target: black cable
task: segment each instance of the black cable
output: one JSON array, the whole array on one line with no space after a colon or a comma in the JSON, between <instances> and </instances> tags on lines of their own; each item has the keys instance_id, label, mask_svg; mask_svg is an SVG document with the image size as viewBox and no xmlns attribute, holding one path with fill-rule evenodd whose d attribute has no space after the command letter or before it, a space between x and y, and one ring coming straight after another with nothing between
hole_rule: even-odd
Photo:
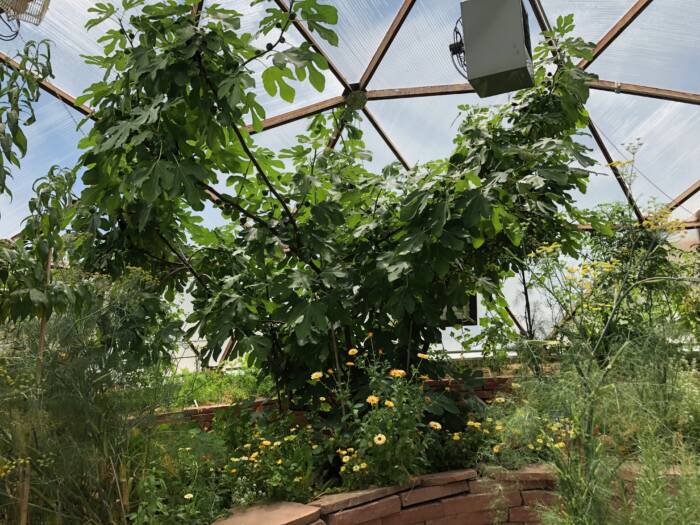
<instances>
[{"instance_id":1,"label":"black cable","mask_svg":"<svg viewBox=\"0 0 700 525\"><path fill-rule=\"evenodd\" d=\"M0 9L0 41L8 42L14 40L19 35L20 27L20 23L19 19L12 20L9 18L4 10Z\"/></svg>"}]
</instances>

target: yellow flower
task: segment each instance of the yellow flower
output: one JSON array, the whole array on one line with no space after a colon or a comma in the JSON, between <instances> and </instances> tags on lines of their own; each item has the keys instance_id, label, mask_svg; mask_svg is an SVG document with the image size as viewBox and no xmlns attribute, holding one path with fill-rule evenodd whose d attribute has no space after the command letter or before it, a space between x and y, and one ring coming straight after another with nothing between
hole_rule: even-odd
<instances>
[{"instance_id":1,"label":"yellow flower","mask_svg":"<svg viewBox=\"0 0 700 525\"><path fill-rule=\"evenodd\" d=\"M528 443L527 447L531 450L534 450L534 445L532 443Z\"/></svg>"},{"instance_id":2,"label":"yellow flower","mask_svg":"<svg viewBox=\"0 0 700 525\"><path fill-rule=\"evenodd\" d=\"M327 371L328 374L332 375L334 373L332 368L328 368Z\"/></svg>"},{"instance_id":3,"label":"yellow flower","mask_svg":"<svg viewBox=\"0 0 700 525\"><path fill-rule=\"evenodd\" d=\"M192 493L188 493L183 496L183 498L186 500L192 500L194 496L193 495Z\"/></svg>"},{"instance_id":4,"label":"yellow flower","mask_svg":"<svg viewBox=\"0 0 700 525\"><path fill-rule=\"evenodd\" d=\"M337 449L336 452L337 454L342 456L347 454L347 451L343 449Z\"/></svg>"},{"instance_id":5,"label":"yellow flower","mask_svg":"<svg viewBox=\"0 0 700 525\"><path fill-rule=\"evenodd\" d=\"M317 371L311 374L311 380L315 381L319 380L323 377L323 373L319 371Z\"/></svg>"},{"instance_id":6,"label":"yellow flower","mask_svg":"<svg viewBox=\"0 0 700 525\"><path fill-rule=\"evenodd\" d=\"M512 383L511 384L511 388L515 390L519 389L521 388L521 384L517 383L518 382L514 382Z\"/></svg>"},{"instance_id":7,"label":"yellow flower","mask_svg":"<svg viewBox=\"0 0 700 525\"><path fill-rule=\"evenodd\" d=\"M348 453L352 453L354 452L354 448L350 447L347 450Z\"/></svg>"},{"instance_id":8,"label":"yellow flower","mask_svg":"<svg viewBox=\"0 0 700 525\"><path fill-rule=\"evenodd\" d=\"M480 429L481 427L481 423L470 420L466 423L468 427L472 427L476 429Z\"/></svg>"},{"instance_id":9,"label":"yellow flower","mask_svg":"<svg viewBox=\"0 0 700 525\"><path fill-rule=\"evenodd\" d=\"M296 435L289 435L284 437L284 441L292 441L296 439Z\"/></svg>"},{"instance_id":10,"label":"yellow flower","mask_svg":"<svg viewBox=\"0 0 700 525\"><path fill-rule=\"evenodd\" d=\"M302 477L295 477L293 481L297 483L302 481Z\"/></svg>"},{"instance_id":11,"label":"yellow flower","mask_svg":"<svg viewBox=\"0 0 700 525\"><path fill-rule=\"evenodd\" d=\"M346 466L342 465L344 466L341 466L340 471L341 473L346 471Z\"/></svg>"},{"instance_id":12,"label":"yellow flower","mask_svg":"<svg viewBox=\"0 0 700 525\"><path fill-rule=\"evenodd\" d=\"M499 423L497 423L494 428L494 429L496 432L500 432L503 431L503 426Z\"/></svg>"},{"instance_id":13,"label":"yellow flower","mask_svg":"<svg viewBox=\"0 0 700 525\"><path fill-rule=\"evenodd\" d=\"M425 381L430 380L430 377L428 375L422 374L424 375L420 375L419 378L420 380Z\"/></svg>"},{"instance_id":14,"label":"yellow flower","mask_svg":"<svg viewBox=\"0 0 700 525\"><path fill-rule=\"evenodd\" d=\"M366 469L367 468L367 464L364 462L360 464L360 468L362 469Z\"/></svg>"},{"instance_id":15,"label":"yellow flower","mask_svg":"<svg viewBox=\"0 0 700 525\"><path fill-rule=\"evenodd\" d=\"M230 471L231 474L234 475L237 473L237 469L233 468Z\"/></svg>"},{"instance_id":16,"label":"yellow flower","mask_svg":"<svg viewBox=\"0 0 700 525\"><path fill-rule=\"evenodd\" d=\"M352 367L356 365L353 362L349 361L345 363L347 365L345 366Z\"/></svg>"},{"instance_id":17,"label":"yellow flower","mask_svg":"<svg viewBox=\"0 0 700 525\"><path fill-rule=\"evenodd\" d=\"M352 348L348 350L348 355L353 356L357 355L359 353L357 349L356 348Z\"/></svg>"},{"instance_id":18,"label":"yellow flower","mask_svg":"<svg viewBox=\"0 0 700 525\"><path fill-rule=\"evenodd\" d=\"M430 421L428 425L431 429L435 430L439 430L443 428L442 427L440 423L434 421Z\"/></svg>"},{"instance_id":19,"label":"yellow flower","mask_svg":"<svg viewBox=\"0 0 700 525\"><path fill-rule=\"evenodd\" d=\"M538 444L543 444L544 442L542 438L537 438L536 440Z\"/></svg>"},{"instance_id":20,"label":"yellow flower","mask_svg":"<svg viewBox=\"0 0 700 525\"><path fill-rule=\"evenodd\" d=\"M396 378L403 378L407 376L406 371L399 369L391 369L389 373L390 376Z\"/></svg>"},{"instance_id":21,"label":"yellow flower","mask_svg":"<svg viewBox=\"0 0 700 525\"><path fill-rule=\"evenodd\" d=\"M342 461L343 463L347 463L351 460L350 456L346 455L342 457Z\"/></svg>"},{"instance_id":22,"label":"yellow flower","mask_svg":"<svg viewBox=\"0 0 700 525\"><path fill-rule=\"evenodd\" d=\"M278 447L282 444L281 441L275 441L273 444L274 447Z\"/></svg>"},{"instance_id":23,"label":"yellow flower","mask_svg":"<svg viewBox=\"0 0 700 525\"><path fill-rule=\"evenodd\" d=\"M565 443L560 441L561 442L558 442L553 445L555 447L553 448L561 449L565 447Z\"/></svg>"},{"instance_id":24,"label":"yellow flower","mask_svg":"<svg viewBox=\"0 0 700 525\"><path fill-rule=\"evenodd\" d=\"M396 405L390 400L386 400L384 403L385 406L389 408L392 408Z\"/></svg>"},{"instance_id":25,"label":"yellow flower","mask_svg":"<svg viewBox=\"0 0 700 525\"><path fill-rule=\"evenodd\" d=\"M355 472L358 472L360 469L359 465L354 465L352 469L354 473Z\"/></svg>"},{"instance_id":26,"label":"yellow flower","mask_svg":"<svg viewBox=\"0 0 700 525\"><path fill-rule=\"evenodd\" d=\"M283 463L283 459L278 459L276 462L277 465L281 465Z\"/></svg>"},{"instance_id":27,"label":"yellow flower","mask_svg":"<svg viewBox=\"0 0 700 525\"><path fill-rule=\"evenodd\" d=\"M251 447L251 444L247 443L243 445L243 448L248 449Z\"/></svg>"},{"instance_id":28,"label":"yellow flower","mask_svg":"<svg viewBox=\"0 0 700 525\"><path fill-rule=\"evenodd\" d=\"M501 448L500 445L495 445L492 450L493 450L494 454L496 454L500 453Z\"/></svg>"},{"instance_id":29,"label":"yellow flower","mask_svg":"<svg viewBox=\"0 0 700 525\"><path fill-rule=\"evenodd\" d=\"M262 446L265 447L270 446L273 444L268 440L263 440L261 443Z\"/></svg>"},{"instance_id":30,"label":"yellow flower","mask_svg":"<svg viewBox=\"0 0 700 525\"><path fill-rule=\"evenodd\" d=\"M380 398L374 395L371 395L367 397L366 402L373 406L375 406L379 403L380 399Z\"/></svg>"},{"instance_id":31,"label":"yellow flower","mask_svg":"<svg viewBox=\"0 0 700 525\"><path fill-rule=\"evenodd\" d=\"M313 449L311 450L313 450L317 449L319 445L315 444L313 444L311 448Z\"/></svg>"},{"instance_id":32,"label":"yellow flower","mask_svg":"<svg viewBox=\"0 0 700 525\"><path fill-rule=\"evenodd\" d=\"M422 353L418 353L417 356L419 359L423 359L425 360L429 359L429 356L426 354Z\"/></svg>"},{"instance_id":33,"label":"yellow flower","mask_svg":"<svg viewBox=\"0 0 700 525\"><path fill-rule=\"evenodd\" d=\"M460 441L461 437L462 436L458 433L453 433L452 438L455 441Z\"/></svg>"},{"instance_id":34,"label":"yellow flower","mask_svg":"<svg viewBox=\"0 0 700 525\"><path fill-rule=\"evenodd\" d=\"M323 402L326 401L326 397L322 396L321 397L320 395L319 400Z\"/></svg>"},{"instance_id":35,"label":"yellow flower","mask_svg":"<svg viewBox=\"0 0 700 525\"><path fill-rule=\"evenodd\" d=\"M378 434L374 436L373 440L376 445L380 446L386 443L387 439L383 434Z\"/></svg>"},{"instance_id":36,"label":"yellow flower","mask_svg":"<svg viewBox=\"0 0 700 525\"><path fill-rule=\"evenodd\" d=\"M372 338L374 334L372 331L369 331L367 334L367 338Z\"/></svg>"},{"instance_id":37,"label":"yellow flower","mask_svg":"<svg viewBox=\"0 0 700 525\"><path fill-rule=\"evenodd\" d=\"M501 397L496 397L493 401L498 404L502 404L506 402L505 398Z\"/></svg>"}]
</instances>

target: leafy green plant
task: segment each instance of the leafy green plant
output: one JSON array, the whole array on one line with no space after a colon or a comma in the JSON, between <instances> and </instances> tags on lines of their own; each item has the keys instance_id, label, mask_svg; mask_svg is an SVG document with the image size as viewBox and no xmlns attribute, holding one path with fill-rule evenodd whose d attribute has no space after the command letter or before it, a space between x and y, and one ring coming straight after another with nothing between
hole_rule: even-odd
<instances>
[{"instance_id":1,"label":"leafy green plant","mask_svg":"<svg viewBox=\"0 0 700 525\"><path fill-rule=\"evenodd\" d=\"M20 159L26 155L28 148L27 138L22 128L33 124L37 119L32 105L38 101L40 94L39 83L52 75L50 56L50 47L47 41L36 42L28 41L11 65L3 62L0 69L0 194L12 195L7 181L11 176L11 165L20 168Z\"/></svg>"},{"instance_id":2,"label":"leafy green plant","mask_svg":"<svg viewBox=\"0 0 700 525\"><path fill-rule=\"evenodd\" d=\"M285 79L315 79L323 60L308 48L290 46L271 36L285 30L296 16L333 44L335 39L326 25L335 23L335 10L309 1L291 3L291 15L271 7L259 30L273 40L265 49L254 48L252 36L239 30L240 14L211 5L198 26L188 6L161 1L130 17L128 32L109 31L104 55L91 59L114 76L89 88L85 98L96 110L97 122L82 144L85 188L75 226L83 235L73 260L91 269L118 274L129 263L170 276L163 284L169 297L187 287L194 301L191 333L197 332L208 341L201 358L217 357L229 336L237 340L234 355L247 357L272 376L281 398L290 403L310 372L337 366L340 356L370 331L393 365L408 370L440 337L440 329L464 322L472 294L481 293L499 303L502 279L524 264L520 252L555 239L573 255L580 235L570 219L578 216L570 191L586 188L587 170L570 167L574 159L585 166L592 163L574 137L586 122L587 74L575 67L574 61L589 54L586 44L567 35L572 20L563 18L551 38L557 40L562 60L554 63L546 43L537 53L536 87L514 95L513 102L492 112L466 107L453 156L404 172L390 165L379 175L368 172L360 161L368 156L348 107L331 116L349 124L337 151L326 147L334 131L323 114L315 117L296 145L277 154L254 145L246 130L246 118L255 126L263 114L251 88L257 80L249 66L252 60L268 60L261 81L268 92L289 100L294 94ZM212 231L202 227L194 214L212 201L230 224ZM115 14L106 6L100 18Z\"/></svg>"}]
</instances>

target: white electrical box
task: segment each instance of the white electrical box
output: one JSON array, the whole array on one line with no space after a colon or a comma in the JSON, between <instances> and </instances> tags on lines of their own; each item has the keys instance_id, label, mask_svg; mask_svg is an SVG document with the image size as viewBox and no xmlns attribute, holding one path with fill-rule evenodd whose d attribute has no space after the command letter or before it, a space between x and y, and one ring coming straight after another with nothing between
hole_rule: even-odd
<instances>
[{"instance_id":1,"label":"white electrical box","mask_svg":"<svg viewBox=\"0 0 700 525\"><path fill-rule=\"evenodd\" d=\"M527 14L521 0L466 0L461 3L464 49L468 80L480 97L487 97L533 86L533 67Z\"/></svg>"}]
</instances>

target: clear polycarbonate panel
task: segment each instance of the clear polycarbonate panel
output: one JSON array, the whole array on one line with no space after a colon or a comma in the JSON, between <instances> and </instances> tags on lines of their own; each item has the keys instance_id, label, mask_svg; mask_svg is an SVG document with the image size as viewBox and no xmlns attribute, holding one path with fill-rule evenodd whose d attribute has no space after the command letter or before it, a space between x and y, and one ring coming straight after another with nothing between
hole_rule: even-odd
<instances>
[{"instance_id":1,"label":"clear polycarbonate panel","mask_svg":"<svg viewBox=\"0 0 700 525\"><path fill-rule=\"evenodd\" d=\"M323 2L335 6L338 12L338 22L334 29L339 38L339 45L335 47L324 42L320 42L324 50L350 83L358 82L399 10L403 0L354 0L350 2L346 0L327 0Z\"/></svg>"},{"instance_id":2,"label":"clear polycarbonate panel","mask_svg":"<svg viewBox=\"0 0 700 525\"><path fill-rule=\"evenodd\" d=\"M503 287L503 293L514 316L515 316L522 327L526 327L526 312L528 301L529 301L530 312L537 337L546 338L557 323L562 319L563 315L561 307L547 294L540 289L536 288L528 288L528 292L527 301L521 281L519 277L511 277L506 280Z\"/></svg>"},{"instance_id":3,"label":"clear polycarbonate panel","mask_svg":"<svg viewBox=\"0 0 700 525\"><path fill-rule=\"evenodd\" d=\"M467 81L454 68L448 46L453 42L453 31L460 16L460 2L456 0L452 1L440 0L417 0L415 5L388 51L369 86L372 89L463 83ZM537 22L528 2L524 2L528 15L533 45L540 40Z\"/></svg>"},{"instance_id":4,"label":"clear polycarbonate panel","mask_svg":"<svg viewBox=\"0 0 700 525\"><path fill-rule=\"evenodd\" d=\"M369 101L368 106L404 156L412 164L422 163L448 156L454 148L453 139L457 134L461 119L459 106L464 104L475 105L490 105L502 103L508 99L505 95L481 99L476 94L465 94Z\"/></svg>"},{"instance_id":5,"label":"clear polycarbonate panel","mask_svg":"<svg viewBox=\"0 0 700 525\"><path fill-rule=\"evenodd\" d=\"M103 48L96 41L110 27L117 27L116 23L110 21L89 31L85 30L85 23L93 16L86 10L95 4L93 0L53 0L42 23L38 26L22 23L19 37L11 42L0 42L0 49L12 57L25 46L25 42L34 41L49 40L51 45L51 59L55 77L52 81L59 87L74 96L78 96L93 82L100 80L103 72L95 66L85 64L80 55L100 54Z\"/></svg>"},{"instance_id":6,"label":"clear polycarbonate panel","mask_svg":"<svg viewBox=\"0 0 700 525\"><path fill-rule=\"evenodd\" d=\"M557 17L574 14L575 35L580 37L589 42L597 42L612 28L636 1L632 0L540 0L551 25L555 25Z\"/></svg>"},{"instance_id":7,"label":"clear polycarbonate panel","mask_svg":"<svg viewBox=\"0 0 700 525\"><path fill-rule=\"evenodd\" d=\"M371 160L362 160L361 163L369 170L378 173L386 166L390 164L399 161L381 136L367 119L363 116L363 120L357 125L363 132L363 138L366 148L371 154ZM374 115L380 126L384 127L383 121ZM393 139L389 133L389 138Z\"/></svg>"},{"instance_id":8,"label":"clear polycarbonate panel","mask_svg":"<svg viewBox=\"0 0 700 525\"><path fill-rule=\"evenodd\" d=\"M672 212L672 217L675 219L685 221L700 221L700 190L684 202ZM698 177L698 181L700 181L700 174Z\"/></svg>"},{"instance_id":9,"label":"clear polycarbonate panel","mask_svg":"<svg viewBox=\"0 0 700 525\"><path fill-rule=\"evenodd\" d=\"M76 130L76 122L79 122L82 116L54 98L44 94L35 106L37 120L33 125L23 128L27 137L28 149L27 155L21 160L21 169L13 168L9 186L13 194L12 200L4 195L0 197L0 238L9 237L19 232L22 220L29 214L27 205L33 194L32 186L38 178L46 175L53 165L70 168L74 166L80 154L77 145L83 133ZM81 185L78 179L76 194L80 191ZM89 128L88 122L83 130L85 133Z\"/></svg>"},{"instance_id":10,"label":"clear polycarbonate panel","mask_svg":"<svg viewBox=\"0 0 700 525\"><path fill-rule=\"evenodd\" d=\"M651 3L645 10L610 46L589 68L603 79L692 92L700 93L700 54L700 3L696 0L665 0Z\"/></svg>"},{"instance_id":11,"label":"clear polycarbonate panel","mask_svg":"<svg viewBox=\"0 0 700 525\"><path fill-rule=\"evenodd\" d=\"M614 160L629 160L633 157L627 149L631 144L638 143L634 164L622 167L627 170L633 165L632 193L644 208L669 202L698 179L697 167L700 162L700 143L697 139L697 133L700 128L700 107L692 105L615 93L592 91L588 107L592 118L605 140Z\"/></svg>"}]
</instances>

